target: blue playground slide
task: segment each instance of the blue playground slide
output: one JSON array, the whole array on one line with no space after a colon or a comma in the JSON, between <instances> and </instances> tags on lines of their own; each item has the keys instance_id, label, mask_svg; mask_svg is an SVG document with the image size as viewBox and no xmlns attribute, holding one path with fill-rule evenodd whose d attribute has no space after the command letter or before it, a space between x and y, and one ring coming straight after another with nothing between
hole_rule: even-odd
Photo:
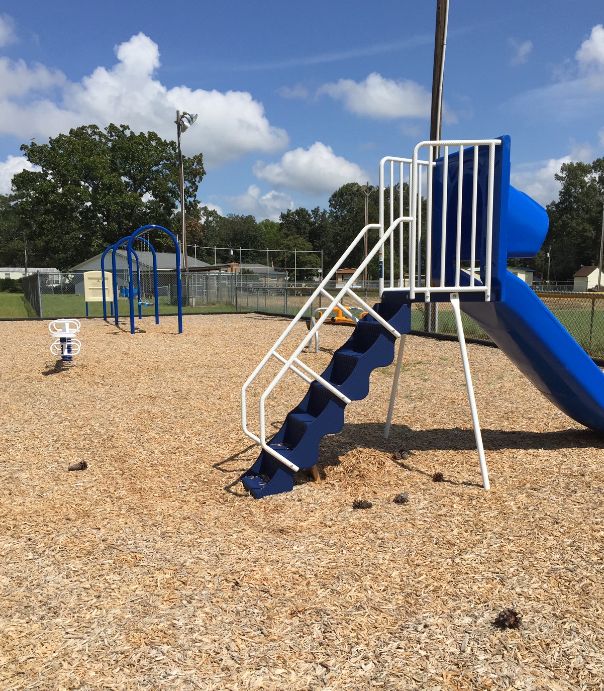
<instances>
[{"instance_id":1,"label":"blue playground slide","mask_svg":"<svg viewBox=\"0 0 604 691\"><path fill-rule=\"evenodd\" d=\"M505 291L504 301L482 302L461 302L462 310L479 325L518 368L547 399L567 415L581 424L595 431L604 432L604 375L583 349L538 297L528 285L508 271L503 279Z\"/></svg>"},{"instance_id":2,"label":"blue playground slide","mask_svg":"<svg viewBox=\"0 0 604 691\"><path fill-rule=\"evenodd\" d=\"M539 204L510 185L510 137L503 135L497 148L494 169L494 183L491 270L491 301L486 301L477 293L460 291L460 308L476 322L547 399L567 415L588 428L604 433L604 375L587 354L527 284L507 270L508 259L534 257L540 249L548 231L548 214ZM449 239L455 237L458 221L458 194L444 195L444 175L448 175L447 188L454 191L462 183L462 233L459 248L461 261L471 261L473 152L470 147L463 155L463 167L459 163L459 154L449 155L446 167L442 158L435 161L432 233L432 276L440 276L440 260L444 257L445 286L454 286L456 243ZM316 381L311 384L305 397L287 416L281 428L269 442L270 446L300 469L313 467L318 461L320 441L324 435L338 433L344 425L345 403ZM357 323L349 340L338 350L322 376L351 400L359 400L368 395L371 371L392 363L394 356L394 337L369 314ZM294 472L263 450L254 464L240 479L255 498L292 490L294 482ZM480 251L481 280L485 280L489 157L488 147L481 146L476 164L478 196L476 238ZM411 299L409 290L393 289L384 292L375 310L401 334L409 333L411 326ZM450 293L433 294L435 301L449 301ZM424 301L420 290L413 301ZM441 233L443 218L447 232ZM444 253L440 244L445 235ZM460 278L469 282L469 273ZM443 199L448 207L443 215Z\"/></svg>"}]
</instances>

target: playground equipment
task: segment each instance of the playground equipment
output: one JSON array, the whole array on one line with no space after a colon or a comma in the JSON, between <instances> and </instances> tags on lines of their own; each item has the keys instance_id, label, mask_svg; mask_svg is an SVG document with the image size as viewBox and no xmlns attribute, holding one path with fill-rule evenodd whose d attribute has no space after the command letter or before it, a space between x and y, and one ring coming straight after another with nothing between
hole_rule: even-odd
<instances>
[{"instance_id":1,"label":"playground equipment","mask_svg":"<svg viewBox=\"0 0 604 691\"><path fill-rule=\"evenodd\" d=\"M379 163L380 223L365 226L242 387L242 424L244 432L262 447L256 463L242 476L243 485L257 498L292 489L295 471L316 465L321 437L342 430L346 405L369 394L369 375L374 368L387 366L394 360L395 340L401 338L384 434L389 435L402 363L405 337L411 326L411 306L413 302L449 301L454 311L484 489L490 488L461 319L462 310L475 320L512 361L551 402L576 421L598 432L604 432L604 376L591 359L529 287L506 269L509 257L532 257L539 251L548 230L547 212L533 200L510 185L510 137L489 140L420 142L409 159L388 156ZM327 369L319 375L299 358L335 306L341 308L344 297L353 300L367 311L346 343L336 351ZM266 402L272 391L290 371L309 383L308 393L290 413L278 433L267 441ZM327 284L370 230L378 228L381 238L334 298L326 291ZM274 357L282 366L260 397L258 435L248 429L246 393L258 374ZM329 306L287 358L278 351L319 294L329 299ZM379 261L381 302L371 308L353 291L353 286L376 255ZM403 180L409 180L409 197L404 200ZM384 197L384 190L389 189L389 222ZM410 211L404 215L405 201Z\"/></svg>"},{"instance_id":2,"label":"playground equipment","mask_svg":"<svg viewBox=\"0 0 604 691\"><path fill-rule=\"evenodd\" d=\"M120 293L129 300L130 322L131 333L135 334L135 323L134 300L136 295L138 310L138 318L142 319L142 306L149 306L153 304L155 308L155 322L159 325L159 300L157 259L156 252L149 240L142 236L152 230L158 230L168 234L174 243L176 271L178 322L179 333L183 332L182 321L182 293L180 269L180 249L176 237L164 227L156 225L149 225L138 228L132 235L123 238L113 245L105 249L101 257L102 292L103 298L103 317L107 322L107 306L105 284L105 256L111 251L113 292L112 312L117 327L119 323L119 306L118 302ZM148 302L142 298L142 286L139 257L132 244L137 240L142 243L151 251L153 263L153 284L154 296L153 303ZM128 287L118 288L118 280L116 256L116 251L124 247L127 253L128 271ZM136 258L136 274L133 273L132 257ZM136 275L136 288L134 286L133 275Z\"/></svg>"},{"instance_id":3,"label":"playground equipment","mask_svg":"<svg viewBox=\"0 0 604 691\"><path fill-rule=\"evenodd\" d=\"M342 307L336 306L331 312L328 317L328 322L334 325L340 325L355 326L361 318L368 313L360 307L353 306L351 307ZM313 327L322 316L326 309L321 307L315 309L308 324L309 331ZM315 334L315 352L319 353L319 330Z\"/></svg>"},{"instance_id":4,"label":"playground equipment","mask_svg":"<svg viewBox=\"0 0 604 691\"><path fill-rule=\"evenodd\" d=\"M75 337L78 333L81 327L81 323L76 319L57 319L49 324L50 335L54 340L50 347L50 352L56 356L60 355L63 362L72 362L74 356L79 354L81 349L81 341Z\"/></svg>"}]
</instances>

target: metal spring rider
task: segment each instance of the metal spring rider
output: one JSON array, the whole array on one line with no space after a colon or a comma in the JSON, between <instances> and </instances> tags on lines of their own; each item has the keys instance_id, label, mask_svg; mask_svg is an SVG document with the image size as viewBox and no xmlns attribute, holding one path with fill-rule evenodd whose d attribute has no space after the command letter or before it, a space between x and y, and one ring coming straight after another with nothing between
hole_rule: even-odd
<instances>
[{"instance_id":1,"label":"metal spring rider","mask_svg":"<svg viewBox=\"0 0 604 691\"><path fill-rule=\"evenodd\" d=\"M79 339L75 338L81 327L80 322L76 319L57 319L49 324L50 336L55 339L50 348L50 352L56 356L60 355L63 362L73 362L73 356L78 355L81 349L81 343Z\"/></svg>"}]
</instances>

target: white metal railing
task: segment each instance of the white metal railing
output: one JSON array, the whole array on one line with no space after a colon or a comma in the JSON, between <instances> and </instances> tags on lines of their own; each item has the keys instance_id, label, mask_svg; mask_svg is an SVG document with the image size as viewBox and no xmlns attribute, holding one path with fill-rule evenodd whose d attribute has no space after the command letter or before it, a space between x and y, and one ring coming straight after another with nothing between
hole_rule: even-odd
<instances>
[{"instance_id":1,"label":"white metal railing","mask_svg":"<svg viewBox=\"0 0 604 691\"><path fill-rule=\"evenodd\" d=\"M491 299L491 278L495 166L495 147L502 143L497 138L486 140L428 141L418 143L414 150L411 177L411 218L409 244L409 276L410 298L414 299L417 293L422 293L426 301L430 301L430 294L438 292L483 292L487 301ZM472 171L471 224L469 271L469 285L461 285L461 279L463 271L461 256L464 181L464 151L469 147L473 148ZM433 276L433 208L435 155L442 147L443 153L443 173L440 248L440 271L438 276ZM486 219L482 219L482 229L477 228L479 165L479 147L489 146L486 199ZM457 148L458 181L453 193L457 195L457 213L455 234L447 226L447 215L450 183L448 173L451 147ZM450 241L455 243L455 279L452 283L446 281L446 259L447 245ZM483 261L484 281L476 280L475 264L481 257L478 230L485 230L485 254ZM426 227L431 230L422 238L421 228L422 184L422 169L426 170ZM428 162L419 159L419 150L428 147Z\"/></svg>"},{"instance_id":2,"label":"white metal railing","mask_svg":"<svg viewBox=\"0 0 604 691\"><path fill-rule=\"evenodd\" d=\"M316 381L347 404L351 402L338 388L326 380L301 361L299 356L316 335L335 307L348 311L341 303L345 296L354 300L397 339L400 335L395 329L353 291L352 287L375 256L379 257L380 291L402 289L408 284L410 299L416 299L418 292L428 302L432 292L483 292L486 301L490 299L491 273L495 147L502 142L492 139L460 141L424 141L415 146L412 159L389 157L382 159L379 170L379 224L369 224L362 229L340 259L328 273L242 387L241 406L243 431L268 453L296 472L298 467L269 445L266 439L266 401L279 382L290 370L308 383ZM462 241L464 150L473 146L473 162L471 224L471 253L468 285L461 285L462 274L466 277L469 273L462 265L461 253ZM442 201L440 275L435 277L432 273L434 171L436 166L436 156L442 147L444 152ZM255 434L248 428L246 395L249 387L273 357L283 365L260 397L259 433ZM325 288L354 250L372 229L379 229L379 240L334 297ZM328 297L329 303L291 355L287 358L277 351L319 295ZM486 219L482 219L481 231L485 230L485 257L476 244L481 238L477 224L479 147L489 146L487 188ZM447 232L447 213L449 193L448 167L451 147L458 147L457 212L455 233ZM447 286L445 261L448 242L452 242L455 234L455 280ZM423 177L426 185L426 226L428 230L422 238ZM404 272L405 227L408 227L408 283ZM474 267L477 260L483 260L484 281L476 280ZM388 281L385 276L384 257L387 244L389 248ZM418 154L421 148L428 148L428 160L420 160ZM386 229L386 205L389 221ZM410 211L405 216L405 204Z\"/></svg>"},{"instance_id":3,"label":"white metal railing","mask_svg":"<svg viewBox=\"0 0 604 691\"><path fill-rule=\"evenodd\" d=\"M397 338L401 335L384 319L352 290L353 285L363 273L366 267L389 239L395 228L403 222L410 222L409 216L396 219L381 237L349 279L334 297L326 291L325 287L352 252L359 244L369 230L380 228L378 224L370 224L364 227L340 259L329 272L242 387L242 430L252 439L261 445L264 450L295 471L299 468L274 449L270 448L266 440L266 417L265 412L266 400L275 387L290 369L308 383L314 379L347 404L351 401L336 387L325 380L299 359L299 355L313 338L327 318L334 307L343 307L341 302L345 295L356 301L361 307L375 318L380 324ZM248 388L265 366L273 357L282 363L282 367L260 398L259 435L255 435L247 426L247 408L246 393ZM330 301L321 317L315 323L289 358L282 357L277 351L313 302L320 295L328 297Z\"/></svg>"}]
</instances>

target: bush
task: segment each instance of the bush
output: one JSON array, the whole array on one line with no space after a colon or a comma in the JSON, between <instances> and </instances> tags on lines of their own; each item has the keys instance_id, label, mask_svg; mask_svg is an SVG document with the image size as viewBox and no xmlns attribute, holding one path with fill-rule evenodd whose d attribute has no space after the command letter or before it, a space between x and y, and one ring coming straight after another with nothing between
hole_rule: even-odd
<instances>
[{"instance_id":1,"label":"bush","mask_svg":"<svg viewBox=\"0 0 604 691\"><path fill-rule=\"evenodd\" d=\"M0 292L19 293L23 293L23 282L22 278L17 279L5 278L0 280Z\"/></svg>"}]
</instances>

